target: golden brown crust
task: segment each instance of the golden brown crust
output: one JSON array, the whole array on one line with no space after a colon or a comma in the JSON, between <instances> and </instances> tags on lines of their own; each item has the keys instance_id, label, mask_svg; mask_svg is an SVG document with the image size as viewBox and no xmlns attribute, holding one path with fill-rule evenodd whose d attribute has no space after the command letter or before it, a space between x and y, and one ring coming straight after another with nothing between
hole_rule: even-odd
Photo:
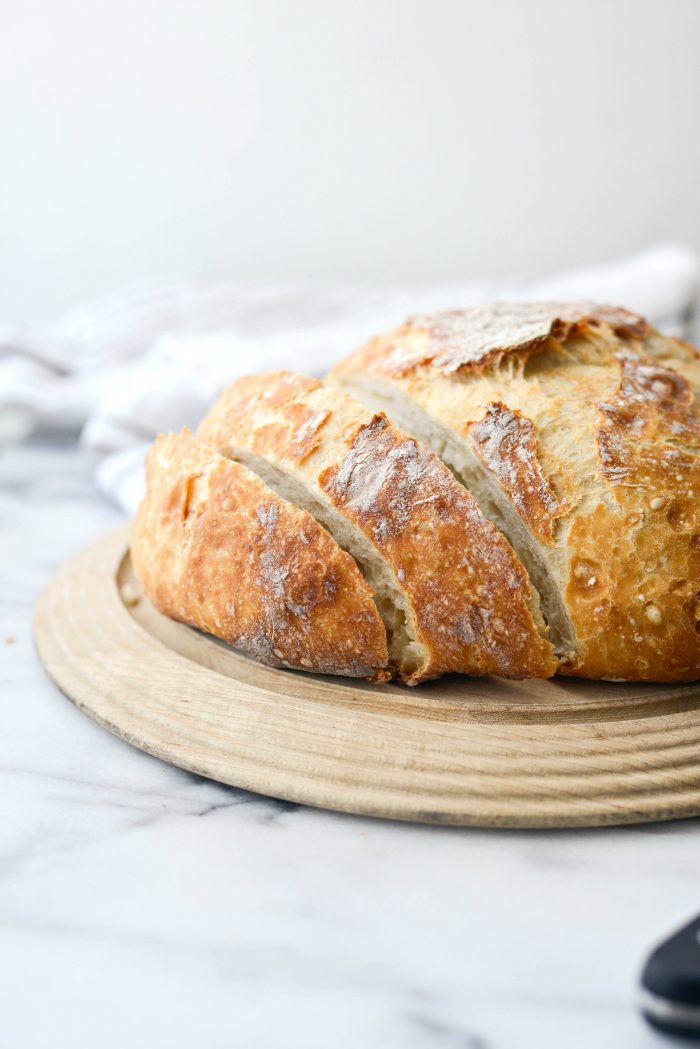
<instances>
[{"instance_id":1,"label":"golden brown crust","mask_svg":"<svg viewBox=\"0 0 700 1049\"><path fill-rule=\"evenodd\" d=\"M533 506L525 471L516 471L504 485L497 462L485 463L539 543L562 595L575 632L578 654L562 671L583 676L666 682L700 679L700 376L697 353L678 341L664 338L633 314L607 307L506 304L457 312L458 321L424 318L373 340L334 370L340 382L355 375L374 375L465 440L472 425L482 422L488 404L500 403L532 425L541 477L533 479L559 495L559 506L547 519L546 506Z\"/></svg>"},{"instance_id":2,"label":"golden brown crust","mask_svg":"<svg viewBox=\"0 0 700 1049\"><path fill-rule=\"evenodd\" d=\"M670 470L668 458L674 459L673 444L685 445L695 449L700 448L700 416L692 410L693 393L687 380L676 371L658 364L638 352L627 350L616 354L621 370L620 384L611 402L599 404L604 419L597 433L602 473L612 485L624 484L629 479L647 486L663 484ZM652 472L640 462L640 445L652 452L656 461L661 453L667 458L656 465ZM653 446L654 442L667 442L669 447Z\"/></svg>"},{"instance_id":3,"label":"golden brown crust","mask_svg":"<svg viewBox=\"0 0 700 1049\"><path fill-rule=\"evenodd\" d=\"M482 419L469 425L469 431L476 456L493 475L500 488L511 498L522 518L538 538L545 542L552 542L554 522L567 513L567 504L560 501L544 473L539 457L539 449L534 426L520 411L508 409L504 403L496 401L489 404Z\"/></svg>"},{"instance_id":4,"label":"golden brown crust","mask_svg":"<svg viewBox=\"0 0 700 1049\"><path fill-rule=\"evenodd\" d=\"M204 421L199 436L226 453L235 454L237 449L265 457L302 478L312 491L353 522L384 560L411 608L415 636L426 652L425 662L407 679L412 683L450 671L518 677L551 675L556 667L550 643L539 634L528 605L530 590L527 576L505 539L483 516L472 498L431 451L392 427L384 415L372 415L349 397L284 372L241 379L230 387ZM302 461L297 452L298 419L326 413L316 432L321 440L317 448Z\"/></svg>"},{"instance_id":5,"label":"golden brown crust","mask_svg":"<svg viewBox=\"0 0 700 1049\"><path fill-rule=\"evenodd\" d=\"M147 460L148 490L133 526L131 548L134 567L148 596L161 612L224 639L260 661L277 666L380 680L388 678L386 635L371 593L353 560L309 514L286 503L243 466L222 457L186 432L159 437Z\"/></svg>"},{"instance_id":6,"label":"golden brown crust","mask_svg":"<svg viewBox=\"0 0 700 1049\"><path fill-rule=\"evenodd\" d=\"M321 431L331 414L329 408L312 406L304 399L320 388L321 384L317 379L288 372L274 372L269 376L256 374L242 377L230 386L209 412L198 431L201 438L216 446L226 439L227 428L221 425L221 411L226 410L227 425L234 423L237 416L242 420L255 419L255 452L260 455L289 460L300 465L321 443Z\"/></svg>"},{"instance_id":7,"label":"golden brown crust","mask_svg":"<svg viewBox=\"0 0 700 1049\"><path fill-rule=\"evenodd\" d=\"M631 678L652 670L654 681L692 680L700 676L700 416L692 410L693 394L687 381L674 370L659 365L639 352L624 350L617 354L620 370L620 384L610 403L600 403L601 423L597 433L601 473L614 494L617 506L613 511L600 504L590 517L577 516L569 536L569 547L576 552L571 561L566 597L576 610L581 641L587 650L586 669L597 676L611 676L606 667L615 666L614 676ZM600 562L601 537L613 542L610 563Z\"/></svg>"},{"instance_id":8,"label":"golden brown crust","mask_svg":"<svg viewBox=\"0 0 700 1049\"><path fill-rule=\"evenodd\" d=\"M667 509L650 510L649 497L638 490L623 489L618 509L610 509L600 503L591 514L576 516L569 535L571 554L565 597L576 626L581 655L579 663L561 670L583 677L664 682L691 681L700 677L700 647L697 633L700 622L700 549L693 550L693 537L700 527L697 515L685 522L684 535L670 535Z\"/></svg>"},{"instance_id":9,"label":"golden brown crust","mask_svg":"<svg viewBox=\"0 0 700 1049\"><path fill-rule=\"evenodd\" d=\"M275 383L264 383L261 388L261 377L257 374L241 377L229 390L228 413L239 413L243 419L257 412L259 423L256 429L256 453L263 455L287 457L297 463L302 463L320 444L320 431L330 416L329 409L310 407L303 398L322 386L317 379L288 372L277 372ZM216 404L200 428L200 433L206 434L206 428L216 412Z\"/></svg>"}]
</instances>

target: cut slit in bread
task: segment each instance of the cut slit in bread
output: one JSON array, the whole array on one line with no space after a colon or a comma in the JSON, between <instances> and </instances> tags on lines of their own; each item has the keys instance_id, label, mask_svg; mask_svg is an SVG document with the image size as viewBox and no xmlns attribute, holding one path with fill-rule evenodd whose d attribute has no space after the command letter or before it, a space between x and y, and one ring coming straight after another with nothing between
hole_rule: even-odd
<instances>
[{"instance_id":1,"label":"cut slit in bread","mask_svg":"<svg viewBox=\"0 0 700 1049\"><path fill-rule=\"evenodd\" d=\"M426 447L392 427L383 413L372 414L351 398L310 379L286 372L239 379L225 392L199 428L199 438L253 471L280 495L309 512L355 560L375 594L375 603L387 630L391 664L401 679L411 684L449 672L545 677L555 672L556 662L527 575L501 534L481 514L468 492Z\"/></svg>"},{"instance_id":2,"label":"cut slit in bread","mask_svg":"<svg viewBox=\"0 0 700 1049\"><path fill-rule=\"evenodd\" d=\"M250 452L232 442L225 450L226 455L245 466L281 497L308 513L331 535L341 548L352 556L373 592L375 604L386 629L390 664L398 668L402 677L411 678L426 661L426 651L416 638L412 614L405 597L385 563L359 529L355 528L341 513L314 495L303 482L284 469L271 463L264 457Z\"/></svg>"},{"instance_id":3,"label":"cut slit in bread","mask_svg":"<svg viewBox=\"0 0 700 1049\"><path fill-rule=\"evenodd\" d=\"M382 407L396 424L430 447L475 498L483 514L504 534L527 570L531 583L539 598L539 607L549 630L549 637L560 660L567 661L575 657L575 633L555 578L542 555L539 545L510 502L464 440L449 427L433 417L392 383L371 374L355 373L346 374L341 371L332 375L328 381L332 385L347 392L371 409Z\"/></svg>"}]
</instances>

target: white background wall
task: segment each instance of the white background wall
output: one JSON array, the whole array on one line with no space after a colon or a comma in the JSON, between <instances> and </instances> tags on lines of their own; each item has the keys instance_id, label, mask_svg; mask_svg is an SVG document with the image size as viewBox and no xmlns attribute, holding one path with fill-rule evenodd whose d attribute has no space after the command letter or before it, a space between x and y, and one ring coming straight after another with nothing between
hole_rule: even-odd
<instances>
[{"instance_id":1,"label":"white background wall","mask_svg":"<svg viewBox=\"0 0 700 1049\"><path fill-rule=\"evenodd\" d=\"M681 239L700 249L700 2L693 0L177 0L0 0L0 322L43 319L123 282L150 276L425 279L539 273L563 264L614 256L661 238Z\"/></svg>"}]
</instances>

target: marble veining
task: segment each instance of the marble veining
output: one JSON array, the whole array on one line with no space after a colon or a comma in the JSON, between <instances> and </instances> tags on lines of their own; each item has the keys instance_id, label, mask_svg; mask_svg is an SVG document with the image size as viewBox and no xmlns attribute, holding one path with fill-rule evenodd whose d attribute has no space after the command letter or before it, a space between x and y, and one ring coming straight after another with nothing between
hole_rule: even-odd
<instances>
[{"instance_id":1,"label":"marble veining","mask_svg":"<svg viewBox=\"0 0 700 1049\"><path fill-rule=\"evenodd\" d=\"M644 1049L664 1043L640 1021L634 1006L637 970L651 943L700 908L700 820L631 828L572 832L497 832L419 827L327 813L225 787L171 767L130 748L79 713L48 681L34 656L30 618L37 593L54 568L80 546L121 519L95 492L91 480L92 460L68 441L45 437L5 450L0 458L0 1039L3 1049L154 1047L224 1049L579 1049Z\"/></svg>"}]
</instances>

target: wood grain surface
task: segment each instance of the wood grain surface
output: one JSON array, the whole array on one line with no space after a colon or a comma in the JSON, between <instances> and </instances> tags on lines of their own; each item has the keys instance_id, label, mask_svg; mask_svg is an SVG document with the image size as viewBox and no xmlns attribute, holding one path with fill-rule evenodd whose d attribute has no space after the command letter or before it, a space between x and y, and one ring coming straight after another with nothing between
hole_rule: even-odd
<instances>
[{"instance_id":1,"label":"wood grain surface","mask_svg":"<svg viewBox=\"0 0 700 1049\"><path fill-rule=\"evenodd\" d=\"M34 633L40 658L54 682L85 713L134 746L185 769L248 790L339 811L432 823L513 827L570 827L641 822L700 814L700 685L666 686L587 682L569 679L514 681L452 677L411 689L396 685L380 686L266 668L221 643L158 614L142 594L129 564L127 529L119 529L81 552L58 571L39 599Z\"/></svg>"}]
</instances>

